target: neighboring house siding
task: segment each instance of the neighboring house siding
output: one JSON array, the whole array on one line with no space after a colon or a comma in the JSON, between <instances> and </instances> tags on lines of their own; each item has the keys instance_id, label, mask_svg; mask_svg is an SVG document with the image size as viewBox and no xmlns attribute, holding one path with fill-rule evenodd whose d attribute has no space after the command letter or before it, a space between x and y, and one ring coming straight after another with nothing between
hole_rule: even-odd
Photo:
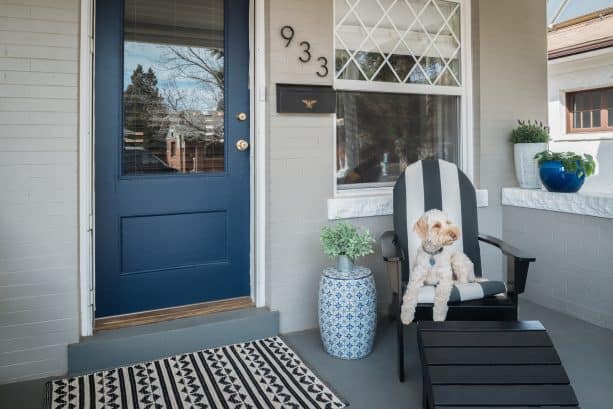
<instances>
[{"instance_id":1,"label":"neighboring house siding","mask_svg":"<svg viewBox=\"0 0 613 409\"><path fill-rule=\"evenodd\" d=\"M613 132L567 133L566 112L566 93L568 92L613 86L613 47L610 48L550 61L549 66L549 119L552 137L555 141L550 145L552 149L558 151L574 151L582 153L589 153L597 158L599 165L598 174L586 180L583 191L602 192L613 193Z\"/></svg>"},{"instance_id":2,"label":"neighboring house siding","mask_svg":"<svg viewBox=\"0 0 613 409\"><path fill-rule=\"evenodd\" d=\"M546 2L542 0L481 0L473 3L477 10L479 28L477 56L478 84L478 122L474 125L479 128L479 151L474 152L479 161L478 187L489 190L489 206L479 211L480 231L499 237L503 235L501 196L501 187L516 186L513 163L513 148L509 140L511 130L516 126L518 119L547 121L547 89L546 32ZM500 278L502 260L498 251L487 245L481 245L485 263L485 272L492 272L489 278ZM523 247L522 243L513 243Z\"/></svg>"},{"instance_id":3,"label":"neighboring house siding","mask_svg":"<svg viewBox=\"0 0 613 409\"><path fill-rule=\"evenodd\" d=\"M77 158L78 0L1 0L0 5L0 324L0 383L61 374L66 371L66 344L78 341L77 242Z\"/></svg>"}]
</instances>

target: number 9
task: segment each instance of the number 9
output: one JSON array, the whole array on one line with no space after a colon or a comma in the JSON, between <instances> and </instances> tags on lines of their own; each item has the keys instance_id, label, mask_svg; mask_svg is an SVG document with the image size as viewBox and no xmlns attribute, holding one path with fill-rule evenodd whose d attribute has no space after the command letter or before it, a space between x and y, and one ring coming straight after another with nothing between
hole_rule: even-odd
<instances>
[{"instance_id":1,"label":"number 9","mask_svg":"<svg viewBox=\"0 0 613 409\"><path fill-rule=\"evenodd\" d=\"M286 49L290 44L293 39L295 34L294 30L291 26L287 25L281 28L280 33L282 38L287 41L285 45Z\"/></svg>"}]
</instances>

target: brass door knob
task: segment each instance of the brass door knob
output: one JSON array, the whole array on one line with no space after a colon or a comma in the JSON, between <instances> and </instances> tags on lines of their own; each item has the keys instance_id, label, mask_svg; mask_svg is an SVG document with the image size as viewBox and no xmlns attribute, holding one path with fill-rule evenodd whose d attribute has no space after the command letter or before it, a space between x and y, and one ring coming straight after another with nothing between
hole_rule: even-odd
<instances>
[{"instance_id":1,"label":"brass door knob","mask_svg":"<svg viewBox=\"0 0 613 409\"><path fill-rule=\"evenodd\" d=\"M242 151L244 151L248 149L249 147L249 142L243 139L239 139L236 143L236 146L237 150Z\"/></svg>"},{"instance_id":2,"label":"brass door knob","mask_svg":"<svg viewBox=\"0 0 613 409\"><path fill-rule=\"evenodd\" d=\"M243 112L240 112L240 113L236 115L237 120L241 121L245 121L247 118L247 114Z\"/></svg>"}]
</instances>

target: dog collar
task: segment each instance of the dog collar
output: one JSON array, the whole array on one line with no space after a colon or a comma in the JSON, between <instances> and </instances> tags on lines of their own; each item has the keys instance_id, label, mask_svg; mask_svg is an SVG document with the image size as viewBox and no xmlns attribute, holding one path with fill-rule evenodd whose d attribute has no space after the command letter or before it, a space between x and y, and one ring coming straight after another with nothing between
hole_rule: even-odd
<instances>
[{"instance_id":1,"label":"dog collar","mask_svg":"<svg viewBox=\"0 0 613 409\"><path fill-rule=\"evenodd\" d=\"M422 243L422 248L424 252L425 252L431 256L434 256L439 254L443 251L444 247L442 246L438 248L438 249L434 251L429 251Z\"/></svg>"},{"instance_id":2,"label":"dog collar","mask_svg":"<svg viewBox=\"0 0 613 409\"><path fill-rule=\"evenodd\" d=\"M422 247L423 251L430 255L429 262L430 265L433 266L437 263L436 262L435 256L439 254L443 251L443 247L441 247L435 251L434 252L428 251L422 244Z\"/></svg>"}]
</instances>

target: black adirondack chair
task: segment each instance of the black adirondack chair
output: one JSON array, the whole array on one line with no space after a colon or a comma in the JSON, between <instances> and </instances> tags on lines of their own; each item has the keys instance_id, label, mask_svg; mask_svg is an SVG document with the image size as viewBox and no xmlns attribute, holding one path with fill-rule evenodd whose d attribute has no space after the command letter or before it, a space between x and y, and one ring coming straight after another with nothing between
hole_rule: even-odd
<instances>
[{"instance_id":1,"label":"black adirondack chair","mask_svg":"<svg viewBox=\"0 0 613 409\"><path fill-rule=\"evenodd\" d=\"M421 243L413 231L413 225L424 212L434 208L442 210L461 227L462 237L456 244L459 250L464 251L474 264L476 276L481 277L482 272L479 241L495 246L507 257L507 275L505 283L492 281L454 286L450 299L447 320L468 321L517 321L518 295L524 292L529 265L535 259L499 239L478 233L478 227L476 193L474 187L466 175L453 164L445 161L428 159L416 162L407 167L395 184L393 193L394 213L394 231L386 231L381 238L381 247L393 287L393 296L390 314L397 324L399 379L404 382L404 347L403 324L399 318L403 294L410 275L411 256ZM424 285L415 314L415 321L431 321L434 290Z\"/></svg>"}]
</instances>

